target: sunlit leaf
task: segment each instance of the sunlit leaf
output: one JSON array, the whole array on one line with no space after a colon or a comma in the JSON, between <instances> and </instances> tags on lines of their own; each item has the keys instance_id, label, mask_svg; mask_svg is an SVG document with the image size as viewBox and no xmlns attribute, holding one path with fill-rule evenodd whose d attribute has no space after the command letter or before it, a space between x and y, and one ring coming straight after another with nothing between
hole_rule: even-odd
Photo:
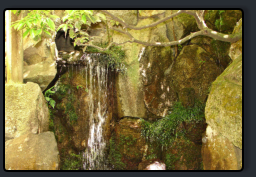
<instances>
[{"instance_id":1,"label":"sunlit leaf","mask_svg":"<svg viewBox=\"0 0 256 177\"><path fill-rule=\"evenodd\" d=\"M44 32L51 36L51 33L49 31L45 30L43 30Z\"/></svg>"},{"instance_id":2,"label":"sunlit leaf","mask_svg":"<svg viewBox=\"0 0 256 177\"><path fill-rule=\"evenodd\" d=\"M81 29L81 25L80 21L76 21L75 24L75 29L76 27L79 31Z\"/></svg>"},{"instance_id":3,"label":"sunlit leaf","mask_svg":"<svg viewBox=\"0 0 256 177\"><path fill-rule=\"evenodd\" d=\"M47 18L47 23L49 27L53 30L55 30L55 25L53 21L49 18Z\"/></svg>"},{"instance_id":4,"label":"sunlit leaf","mask_svg":"<svg viewBox=\"0 0 256 177\"><path fill-rule=\"evenodd\" d=\"M27 29L23 34L23 38L29 34L30 29Z\"/></svg>"},{"instance_id":5,"label":"sunlit leaf","mask_svg":"<svg viewBox=\"0 0 256 177\"><path fill-rule=\"evenodd\" d=\"M74 38L75 36L74 30L72 28L71 30L70 28L69 33L70 38Z\"/></svg>"},{"instance_id":6,"label":"sunlit leaf","mask_svg":"<svg viewBox=\"0 0 256 177\"><path fill-rule=\"evenodd\" d=\"M57 28L57 32L58 31L62 28L68 24L62 24Z\"/></svg>"},{"instance_id":7,"label":"sunlit leaf","mask_svg":"<svg viewBox=\"0 0 256 177\"><path fill-rule=\"evenodd\" d=\"M98 16L104 21L106 21L106 16L104 14L100 13L96 14Z\"/></svg>"},{"instance_id":8,"label":"sunlit leaf","mask_svg":"<svg viewBox=\"0 0 256 177\"><path fill-rule=\"evenodd\" d=\"M26 21L27 26L30 28L32 27L32 24L28 21Z\"/></svg>"},{"instance_id":9,"label":"sunlit leaf","mask_svg":"<svg viewBox=\"0 0 256 177\"><path fill-rule=\"evenodd\" d=\"M17 30L23 29L21 28L25 25L24 21L23 23L20 23L17 28Z\"/></svg>"},{"instance_id":10,"label":"sunlit leaf","mask_svg":"<svg viewBox=\"0 0 256 177\"><path fill-rule=\"evenodd\" d=\"M84 13L82 16L82 20L85 25L86 23L86 15Z\"/></svg>"},{"instance_id":11,"label":"sunlit leaf","mask_svg":"<svg viewBox=\"0 0 256 177\"><path fill-rule=\"evenodd\" d=\"M96 21L96 20L92 15L88 15L89 18L92 23L95 23Z\"/></svg>"}]
</instances>

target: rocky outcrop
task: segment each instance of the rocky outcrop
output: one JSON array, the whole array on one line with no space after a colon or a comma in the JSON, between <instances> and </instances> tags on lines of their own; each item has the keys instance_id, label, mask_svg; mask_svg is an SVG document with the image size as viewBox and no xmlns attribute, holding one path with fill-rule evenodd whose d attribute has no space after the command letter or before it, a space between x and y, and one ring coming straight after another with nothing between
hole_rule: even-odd
<instances>
[{"instance_id":1,"label":"rocky outcrop","mask_svg":"<svg viewBox=\"0 0 256 177\"><path fill-rule=\"evenodd\" d=\"M233 61L225 70L212 84L210 93L206 105L205 112L206 120L208 127L206 132L206 136L203 138L205 143L202 152L203 159L204 165L205 170L212 169L231 169L238 170L242 168L242 161L241 163L242 155L242 54L242 40L232 44L229 53ZM241 29L242 21L241 19L233 31Z\"/></svg>"},{"instance_id":2,"label":"rocky outcrop","mask_svg":"<svg viewBox=\"0 0 256 177\"><path fill-rule=\"evenodd\" d=\"M6 141L13 138L16 138L24 134L30 133L34 133L34 134L43 132L48 131L49 125L49 113L46 101L39 86L34 83L29 82L26 84L5 84L5 139Z\"/></svg>"},{"instance_id":3,"label":"rocky outcrop","mask_svg":"<svg viewBox=\"0 0 256 177\"><path fill-rule=\"evenodd\" d=\"M171 75L172 83L174 87L180 98L182 98L183 90L185 88L194 88L194 97L202 102L205 102L208 94L208 90L211 84L217 77L221 73L221 69L217 66L213 58L209 55L208 55L206 51L200 47L196 45L190 45L186 46L182 49L173 66Z\"/></svg>"},{"instance_id":4,"label":"rocky outcrop","mask_svg":"<svg viewBox=\"0 0 256 177\"><path fill-rule=\"evenodd\" d=\"M42 62L27 66L24 66L23 71L23 78L25 83L28 82L32 82L37 83L40 87L42 91L44 91L54 78L57 72L55 61L51 61L47 60Z\"/></svg>"},{"instance_id":5,"label":"rocky outcrop","mask_svg":"<svg viewBox=\"0 0 256 177\"><path fill-rule=\"evenodd\" d=\"M204 170L240 170L242 167L242 150L233 145L233 143L229 141L229 139L219 134L209 126L208 125L205 136L203 136L202 156L203 160Z\"/></svg>"},{"instance_id":6,"label":"rocky outcrop","mask_svg":"<svg viewBox=\"0 0 256 177\"><path fill-rule=\"evenodd\" d=\"M141 121L140 119L132 118L125 118L121 120L120 120L118 124L115 127L115 134L113 138L114 140L115 138L115 145L116 149L115 153L121 154L120 155L120 161L125 164L125 168L123 169L130 170L137 170L139 164L142 160L145 149L145 145L146 145L145 139L141 136ZM114 163L116 163L115 159L113 159ZM115 157L113 155L111 158Z\"/></svg>"},{"instance_id":7,"label":"rocky outcrop","mask_svg":"<svg viewBox=\"0 0 256 177\"><path fill-rule=\"evenodd\" d=\"M12 140L5 141L5 169L8 170L59 170L59 153L57 149L57 145L54 134L53 132L43 132L45 133L35 134L31 133L25 134L19 137Z\"/></svg>"},{"instance_id":8,"label":"rocky outcrop","mask_svg":"<svg viewBox=\"0 0 256 177\"><path fill-rule=\"evenodd\" d=\"M169 146L166 148L164 148L164 151L162 155L162 159L163 159L166 165L166 169L169 170L200 170L201 166L201 145L196 144L191 141L187 140L183 138L178 138L173 142L171 146Z\"/></svg>"}]
</instances>

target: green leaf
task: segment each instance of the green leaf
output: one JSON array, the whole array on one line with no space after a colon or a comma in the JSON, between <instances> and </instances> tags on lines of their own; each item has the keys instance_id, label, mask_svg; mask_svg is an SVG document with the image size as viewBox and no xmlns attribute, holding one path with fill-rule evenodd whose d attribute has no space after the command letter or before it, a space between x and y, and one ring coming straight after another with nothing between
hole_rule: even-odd
<instances>
[{"instance_id":1,"label":"green leaf","mask_svg":"<svg viewBox=\"0 0 256 177\"><path fill-rule=\"evenodd\" d=\"M29 34L30 29L27 29L23 34L23 38Z\"/></svg>"},{"instance_id":2,"label":"green leaf","mask_svg":"<svg viewBox=\"0 0 256 177\"><path fill-rule=\"evenodd\" d=\"M51 36L51 33L49 31L45 30L43 30L44 32Z\"/></svg>"},{"instance_id":3,"label":"green leaf","mask_svg":"<svg viewBox=\"0 0 256 177\"><path fill-rule=\"evenodd\" d=\"M69 33L70 38L74 38L75 36L74 30L72 28L71 30L70 28Z\"/></svg>"},{"instance_id":4,"label":"green leaf","mask_svg":"<svg viewBox=\"0 0 256 177\"><path fill-rule=\"evenodd\" d=\"M67 15L63 17L62 20L64 22L71 16Z\"/></svg>"},{"instance_id":5,"label":"green leaf","mask_svg":"<svg viewBox=\"0 0 256 177\"><path fill-rule=\"evenodd\" d=\"M51 99L52 98L46 97L45 96L46 101L50 101Z\"/></svg>"},{"instance_id":6,"label":"green leaf","mask_svg":"<svg viewBox=\"0 0 256 177\"><path fill-rule=\"evenodd\" d=\"M15 15L17 12L17 10L11 10Z\"/></svg>"},{"instance_id":7,"label":"green leaf","mask_svg":"<svg viewBox=\"0 0 256 177\"><path fill-rule=\"evenodd\" d=\"M106 16L104 14L100 13L96 14L98 16L104 21L106 21Z\"/></svg>"},{"instance_id":8,"label":"green leaf","mask_svg":"<svg viewBox=\"0 0 256 177\"><path fill-rule=\"evenodd\" d=\"M58 31L66 25L68 24L62 24L57 28L57 32Z\"/></svg>"},{"instance_id":9,"label":"green leaf","mask_svg":"<svg viewBox=\"0 0 256 177\"><path fill-rule=\"evenodd\" d=\"M30 28L32 27L32 24L28 21L26 21L27 26Z\"/></svg>"},{"instance_id":10,"label":"green leaf","mask_svg":"<svg viewBox=\"0 0 256 177\"><path fill-rule=\"evenodd\" d=\"M55 19L60 18L59 16L55 15L50 15L51 18Z\"/></svg>"},{"instance_id":11,"label":"green leaf","mask_svg":"<svg viewBox=\"0 0 256 177\"><path fill-rule=\"evenodd\" d=\"M50 105L54 108L56 103L52 98L49 102Z\"/></svg>"},{"instance_id":12,"label":"green leaf","mask_svg":"<svg viewBox=\"0 0 256 177\"><path fill-rule=\"evenodd\" d=\"M75 24L75 29L76 27L79 31L81 29L81 25L80 21L76 21Z\"/></svg>"},{"instance_id":13,"label":"green leaf","mask_svg":"<svg viewBox=\"0 0 256 177\"><path fill-rule=\"evenodd\" d=\"M21 28L25 25L24 21L22 24L21 22L17 28L17 30L23 29Z\"/></svg>"},{"instance_id":14,"label":"green leaf","mask_svg":"<svg viewBox=\"0 0 256 177\"><path fill-rule=\"evenodd\" d=\"M30 32L31 37L33 38L37 35L34 34L36 34L36 30L35 29L31 29Z\"/></svg>"},{"instance_id":15,"label":"green leaf","mask_svg":"<svg viewBox=\"0 0 256 177\"><path fill-rule=\"evenodd\" d=\"M88 15L89 18L92 23L95 23L96 21L96 20L92 15Z\"/></svg>"},{"instance_id":16,"label":"green leaf","mask_svg":"<svg viewBox=\"0 0 256 177\"><path fill-rule=\"evenodd\" d=\"M86 15L84 13L82 16L82 20L85 25L86 23Z\"/></svg>"},{"instance_id":17,"label":"green leaf","mask_svg":"<svg viewBox=\"0 0 256 177\"><path fill-rule=\"evenodd\" d=\"M37 29L35 35L41 35L42 31L42 29L38 29L38 31Z\"/></svg>"},{"instance_id":18,"label":"green leaf","mask_svg":"<svg viewBox=\"0 0 256 177\"><path fill-rule=\"evenodd\" d=\"M53 30L55 30L55 25L53 21L49 18L47 18L47 23L49 27Z\"/></svg>"},{"instance_id":19,"label":"green leaf","mask_svg":"<svg viewBox=\"0 0 256 177\"><path fill-rule=\"evenodd\" d=\"M219 10L219 13L220 15L226 11L224 10Z\"/></svg>"}]
</instances>

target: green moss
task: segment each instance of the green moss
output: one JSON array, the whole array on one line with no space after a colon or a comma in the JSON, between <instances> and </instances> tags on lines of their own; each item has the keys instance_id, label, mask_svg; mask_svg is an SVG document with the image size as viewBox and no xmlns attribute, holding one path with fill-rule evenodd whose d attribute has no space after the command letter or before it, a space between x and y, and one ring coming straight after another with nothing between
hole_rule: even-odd
<instances>
[{"instance_id":1,"label":"green moss","mask_svg":"<svg viewBox=\"0 0 256 177\"><path fill-rule=\"evenodd\" d=\"M197 123L204 120L204 104L198 101L196 101L194 107L184 107L181 102L177 102L174 104L172 112L164 118L161 119L151 124L148 122L144 120L142 120L142 130L141 132L144 137L146 137L146 140L151 141L155 141L159 143L159 145L163 146L167 146L172 143L177 137L182 136L183 136L185 132L177 132L176 130L177 126L181 124L183 122L195 122Z\"/></svg>"},{"instance_id":2,"label":"green moss","mask_svg":"<svg viewBox=\"0 0 256 177\"><path fill-rule=\"evenodd\" d=\"M107 55L104 57L102 62L106 62L108 66L109 67L113 69L116 68L120 70L123 70L124 68L124 60L126 56L124 51L121 46L111 46L108 50L104 51L101 51L96 48L92 47L87 47L86 52L95 53L102 53ZM108 46L108 43L104 43L106 44L98 44L98 46L104 48Z\"/></svg>"},{"instance_id":3,"label":"green moss","mask_svg":"<svg viewBox=\"0 0 256 177\"><path fill-rule=\"evenodd\" d=\"M124 164L122 161L122 154L120 152L120 146L117 141L115 135L114 136L113 135L109 141L110 150L109 153L108 160L112 167L116 170L122 170L126 168L125 162Z\"/></svg>"},{"instance_id":4,"label":"green moss","mask_svg":"<svg viewBox=\"0 0 256 177\"><path fill-rule=\"evenodd\" d=\"M69 154L64 157L64 161L62 165L61 170L83 170L83 154L81 153L79 154L71 153ZM64 149L63 151L65 151Z\"/></svg>"}]
</instances>

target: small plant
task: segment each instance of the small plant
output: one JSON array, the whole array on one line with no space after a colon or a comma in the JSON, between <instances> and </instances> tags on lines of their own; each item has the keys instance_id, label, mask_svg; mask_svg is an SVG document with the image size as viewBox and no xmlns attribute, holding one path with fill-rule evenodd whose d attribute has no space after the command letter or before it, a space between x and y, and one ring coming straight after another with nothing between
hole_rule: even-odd
<instances>
[{"instance_id":1,"label":"small plant","mask_svg":"<svg viewBox=\"0 0 256 177\"><path fill-rule=\"evenodd\" d=\"M176 132L176 130L177 126L181 124L183 122L190 122L194 121L197 123L201 121L203 121L204 115L204 105L198 101L196 101L194 107L189 107L185 108L182 104L181 102L176 102L174 105L171 113L165 117L151 124L148 122L142 119L142 130L141 132L142 136L146 137L146 140L152 142L156 142L160 145L164 146L168 146L170 144L179 136L183 136L185 132Z\"/></svg>"},{"instance_id":2,"label":"small plant","mask_svg":"<svg viewBox=\"0 0 256 177\"><path fill-rule=\"evenodd\" d=\"M64 162L62 166L62 170L82 170L83 168L83 155L82 153L78 154L72 153L68 155L65 158Z\"/></svg>"},{"instance_id":3,"label":"small plant","mask_svg":"<svg viewBox=\"0 0 256 177\"><path fill-rule=\"evenodd\" d=\"M56 91L52 91L52 89L56 86L54 86L52 87L45 92L45 98L49 105L51 105L52 108L56 107L55 106L56 102L51 98L49 97L51 96L56 93L54 92Z\"/></svg>"},{"instance_id":4,"label":"small plant","mask_svg":"<svg viewBox=\"0 0 256 177\"><path fill-rule=\"evenodd\" d=\"M120 145L116 143L115 139L113 138L116 136L112 136L109 141L110 145L110 150L108 158L109 162L115 170L122 170L126 168L125 162L124 164L122 161L122 156L119 150L120 150Z\"/></svg>"},{"instance_id":5,"label":"small plant","mask_svg":"<svg viewBox=\"0 0 256 177\"><path fill-rule=\"evenodd\" d=\"M178 44L178 50L181 51L182 49L182 45Z\"/></svg>"},{"instance_id":6,"label":"small plant","mask_svg":"<svg viewBox=\"0 0 256 177\"><path fill-rule=\"evenodd\" d=\"M77 86L77 90L79 90L80 87L82 90L83 86Z\"/></svg>"}]
</instances>

